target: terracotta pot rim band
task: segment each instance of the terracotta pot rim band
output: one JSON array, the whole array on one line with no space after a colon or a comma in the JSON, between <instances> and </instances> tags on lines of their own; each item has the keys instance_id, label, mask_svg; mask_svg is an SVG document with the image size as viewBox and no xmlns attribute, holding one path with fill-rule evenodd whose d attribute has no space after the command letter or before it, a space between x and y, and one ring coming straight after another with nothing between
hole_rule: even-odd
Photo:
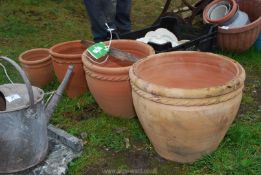
<instances>
[{"instance_id":1,"label":"terracotta pot rim band","mask_svg":"<svg viewBox=\"0 0 261 175\"><path fill-rule=\"evenodd\" d=\"M165 104L169 105L182 106L204 106L208 105L215 104L227 101L242 93L244 86L245 85L243 85L234 91L230 92L226 94L223 94L219 96L208 97L202 98L179 98L163 96L155 95L151 93L149 93L143 90L138 87L132 82L131 83L132 91L138 94L142 97L146 99L148 99L157 103Z\"/></svg>"},{"instance_id":2,"label":"terracotta pot rim band","mask_svg":"<svg viewBox=\"0 0 261 175\"><path fill-rule=\"evenodd\" d=\"M111 75L102 74L98 74L94 72L93 72L84 66L84 70L86 75L87 77L87 75L93 78L105 81L113 81L117 82L122 81L129 81L129 75L127 74L122 74L121 76L119 75L113 76L113 74Z\"/></svg>"},{"instance_id":3,"label":"terracotta pot rim band","mask_svg":"<svg viewBox=\"0 0 261 175\"><path fill-rule=\"evenodd\" d=\"M85 56L87 52L87 50L85 50L82 55L82 61L85 66L89 69L95 72L107 74L118 74L127 73L128 75L129 70L132 65L121 67L103 67L95 64L88 60ZM118 40L112 40L112 45L115 42L120 43L124 43L128 42L137 45L143 46L149 49L148 50L149 55L154 54L156 54L155 53L154 49L150 46L144 43L138 41L125 39L120 39ZM108 41L104 42L107 43L108 43Z\"/></svg>"},{"instance_id":4,"label":"terracotta pot rim band","mask_svg":"<svg viewBox=\"0 0 261 175\"><path fill-rule=\"evenodd\" d=\"M53 62L55 62L61 64L82 64L82 61L80 60L65 60L59 59L52 57L51 57Z\"/></svg>"},{"instance_id":5,"label":"terracotta pot rim band","mask_svg":"<svg viewBox=\"0 0 261 175\"><path fill-rule=\"evenodd\" d=\"M80 40L74 40L72 41L68 41L59 43L53 46L49 49L51 55L55 57L66 58L74 59L78 59L81 58L82 53L76 54L64 54L55 52L55 49L58 47L72 43L80 43Z\"/></svg>"},{"instance_id":6,"label":"terracotta pot rim band","mask_svg":"<svg viewBox=\"0 0 261 175\"><path fill-rule=\"evenodd\" d=\"M21 62L21 64L23 68L32 69L39 69L40 68L52 66L52 61L48 62L47 62L40 64L25 64Z\"/></svg>"},{"instance_id":7,"label":"terracotta pot rim band","mask_svg":"<svg viewBox=\"0 0 261 175\"><path fill-rule=\"evenodd\" d=\"M45 48L34 48L36 49L31 49L23 52L23 53L20 54L18 58L20 62L26 64L31 65L40 64L45 62L49 62L50 61L51 63L51 55L49 53L49 49ZM31 52L34 53L32 52L36 52L39 51L47 51L48 55L48 56L42 58L42 59L30 61L24 59L23 56Z\"/></svg>"},{"instance_id":8,"label":"terracotta pot rim band","mask_svg":"<svg viewBox=\"0 0 261 175\"><path fill-rule=\"evenodd\" d=\"M87 59L84 55L86 51L85 51L83 55L82 53L82 61L85 67L88 69L93 70L91 71L100 73L109 74L120 74L124 73L128 74L129 70L131 66L119 67L104 67L98 66L92 63L88 60Z\"/></svg>"},{"instance_id":9,"label":"terracotta pot rim band","mask_svg":"<svg viewBox=\"0 0 261 175\"><path fill-rule=\"evenodd\" d=\"M154 57L156 55L153 55L146 58L147 59L140 60L133 65L130 70L129 73L131 83L143 90L143 91L151 93L157 95L165 97L176 98L186 98L190 99L197 98L206 98L218 96L228 93L229 93L239 88L244 84L245 76L245 72L243 68L240 64L233 60L226 57L222 56L223 59L225 59L230 62L234 63L237 70L237 74L236 77L231 80L223 85L219 86L203 88L192 89L174 88L169 88L149 82L145 80L144 80L137 75L137 70L138 65L145 61ZM188 53L195 54L195 51L176 51L178 52L173 52L157 54L157 56L160 56L164 54L170 55L184 53ZM206 54L218 56L216 54L208 53L200 53L202 54Z\"/></svg>"}]
</instances>

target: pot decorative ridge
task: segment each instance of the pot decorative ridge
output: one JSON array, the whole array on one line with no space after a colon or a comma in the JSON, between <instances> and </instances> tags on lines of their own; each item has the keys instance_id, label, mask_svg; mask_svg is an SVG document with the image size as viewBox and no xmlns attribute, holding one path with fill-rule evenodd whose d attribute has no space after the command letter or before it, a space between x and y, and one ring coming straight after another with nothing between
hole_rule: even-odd
<instances>
[{"instance_id":1,"label":"pot decorative ridge","mask_svg":"<svg viewBox=\"0 0 261 175\"><path fill-rule=\"evenodd\" d=\"M82 53L71 53L69 52L65 54L66 53L60 52L63 51L65 47L66 48L68 49L68 48L72 47L73 44L74 47L78 47L81 46L83 51L84 49L85 51L85 47L80 44L80 40L73 40L75 41L70 41L59 43L51 47L50 50L51 55L54 55L56 57L63 57L69 59L71 62L71 60L75 60L76 59L79 63L78 58L81 57ZM53 50L58 50L56 51Z\"/></svg>"},{"instance_id":2,"label":"pot decorative ridge","mask_svg":"<svg viewBox=\"0 0 261 175\"><path fill-rule=\"evenodd\" d=\"M38 63L42 63L48 61L52 60L51 59L51 55L49 53L49 49L45 48L36 48L34 49L28 50L23 52L23 53L20 54L19 59L20 62L26 64L31 64L33 65ZM30 52L35 52L33 51L38 51L42 52L40 51L46 52L46 56L45 57L41 59L33 60L28 61L28 60L23 58L23 56L27 56L25 55L32 53Z\"/></svg>"},{"instance_id":3,"label":"pot decorative ridge","mask_svg":"<svg viewBox=\"0 0 261 175\"><path fill-rule=\"evenodd\" d=\"M242 66L229 58L214 54L186 51L180 51L176 52L164 53L150 56L134 64L129 73L132 90L133 103L139 120L145 132L159 155L169 160L180 162L193 162L206 154L210 153L216 149L224 137L229 127L233 121L239 108L242 96L242 92L244 87L245 72ZM203 92L208 90L208 88L199 88L191 89L185 88L187 82L193 87L209 85L213 89L215 88L214 84L224 83L224 87L216 91ZM194 57L194 62L192 65L190 56ZM219 59L223 60L224 64L220 64ZM150 73L152 69L156 73ZM190 89L195 92L189 93ZM213 81L210 76L214 76ZM208 74L204 71L210 71ZM182 73L183 77L178 75ZM163 81L162 77L166 78Z\"/></svg>"},{"instance_id":4,"label":"pot decorative ridge","mask_svg":"<svg viewBox=\"0 0 261 175\"><path fill-rule=\"evenodd\" d=\"M86 48L80 43L80 40L73 40L75 41L71 41L59 43L55 45L50 48L50 53L51 55L55 73L59 81L61 82L68 66L68 65L73 64L74 68L72 76L70 80L66 89L66 93L70 98L74 98L79 96L88 91L88 87L86 82L83 68L83 64L81 58L82 53L83 53Z\"/></svg>"},{"instance_id":5,"label":"pot decorative ridge","mask_svg":"<svg viewBox=\"0 0 261 175\"><path fill-rule=\"evenodd\" d=\"M96 64L87 59L88 53L85 51L82 56L82 60L84 67L86 79L88 83L90 91L94 97L101 109L107 113L113 116L123 118L130 118L135 116L135 112L133 107L131 93L131 88L129 80L129 69L133 63L128 61L120 61L119 59L109 56L108 61L103 64ZM117 48L122 50L133 54L139 58L142 58L155 53L152 47L144 43L132 40L111 40L112 47ZM107 56L98 60L104 60ZM105 43L108 44L108 42Z\"/></svg>"},{"instance_id":6,"label":"pot decorative ridge","mask_svg":"<svg viewBox=\"0 0 261 175\"><path fill-rule=\"evenodd\" d=\"M234 67L236 71L236 76L239 76L234 78L225 84L223 85L213 87L201 88L192 89L174 88L170 88L155 84L142 79L141 79L137 73L137 66L142 63L148 61L146 60L154 59L150 56L142 60L139 60L137 63L132 66L129 76L131 77L131 82L137 84L140 89L150 93L159 95L160 96L164 96L172 98L172 97L177 98L190 98L188 99L197 98L214 97L216 96L225 94L237 89L242 86L243 81L241 81L245 79L245 74L244 70L241 65L237 64L237 62L227 57L223 56L221 58L232 64L236 64L238 65ZM204 53L192 51L176 51L175 53L169 52L171 53L162 53L158 54L159 56L164 57L177 54L177 55L181 55L185 54L194 57L194 54L201 55L205 55L217 58L219 59L221 57L217 55L212 53L208 53L206 52ZM226 87L231 87L229 88Z\"/></svg>"},{"instance_id":7,"label":"pot decorative ridge","mask_svg":"<svg viewBox=\"0 0 261 175\"><path fill-rule=\"evenodd\" d=\"M53 69L51 57L49 53L49 49L45 48L37 48L29 50L28 50L20 54L18 58L23 68L32 84L39 87L42 87L46 85L52 81L53 77Z\"/></svg>"}]
</instances>

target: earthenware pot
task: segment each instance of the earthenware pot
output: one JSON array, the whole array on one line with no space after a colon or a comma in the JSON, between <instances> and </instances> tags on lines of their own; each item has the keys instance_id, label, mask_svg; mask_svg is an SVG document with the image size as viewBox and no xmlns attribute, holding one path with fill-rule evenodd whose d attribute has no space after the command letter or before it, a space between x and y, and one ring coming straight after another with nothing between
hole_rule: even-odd
<instances>
[{"instance_id":1,"label":"earthenware pot","mask_svg":"<svg viewBox=\"0 0 261 175\"><path fill-rule=\"evenodd\" d=\"M203 18L204 22L209 23L218 24L220 25L230 20L236 13L238 9L238 6L235 0L226 0L228 1L220 0L214 0L204 8L203 14Z\"/></svg>"},{"instance_id":2,"label":"earthenware pot","mask_svg":"<svg viewBox=\"0 0 261 175\"><path fill-rule=\"evenodd\" d=\"M153 55L141 60L134 64L130 70L130 78L132 89L133 102L138 117L146 133L159 155L169 160L180 162L193 162L206 154L210 153L216 149L224 137L227 131L234 119L238 111L242 96L242 90L244 86L245 72L243 68L235 61L223 56L210 53L187 51L179 51Z\"/></svg>"},{"instance_id":3,"label":"earthenware pot","mask_svg":"<svg viewBox=\"0 0 261 175\"><path fill-rule=\"evenodd\" d=\"M221 49L239 53L243 52L249 49L255 42L258 36L261 29L261 1L259 0L238 0L239 6L239 8L243 11L247 13L250 19L251 23L248 24L242 27L231 28L221 27L218 28L218 35L217 37L218 45Z\"/></svg>"},{"instance_id":4,"label":"earthenware pot","mask_svg":"<svg viewBox=\"0 0 261 175\"><path fill-rule=\"evenodd\" d=\"M84 52L82 59L84 66L86 77L90 91L94 97L101 109L105 112L115 117L126 118L130 118L135 116L135 112L133 106L131 94L131 90L128 73L131 66L133 62L119 60L110 56L104 64L98 64L91 62L89 58L87 58L88 54L87 52ZM155 53L152 47L148 45L138 41L132 40L112 40L111 46L133 54L139 58L143 58ZM98 61L103 62L107 56ZM108 44L108 42L105 43Z\"/></svg>"},{"instance_id":5,"label":"earthenware pot","mask_svg":"<svg viewBox=\"0 0 261 175\"><path fill-rule=\"evenodd\" d=\"M69 65L73 63L74 67L73 73L69 82L66 89L66 94L71 98L77 97L88 91L88 87L85 78L82 61L81 60L81 56L85 49L87 49L80 43L80 39L75 41L70 41L57 44L50 48L50 53L51 53L54 70L57 77L60 82L61 82L64 76Z\"/></svg>"},{"instance_id":6,"label":"earthenware pot","mask_svg":"<svg viewBox=\"0 0 261 175\"><path fill-rule=\"evenodd\" d=\"M23 69L25 72L32 85L39 87L42 87L46 85L52 81L54 73L53 74L53 69L51 57L49 51L49 49L45 48L35 48L37 49L32 49L24 52L19 55L19 60Z\"/></svg>"}]
</instances>

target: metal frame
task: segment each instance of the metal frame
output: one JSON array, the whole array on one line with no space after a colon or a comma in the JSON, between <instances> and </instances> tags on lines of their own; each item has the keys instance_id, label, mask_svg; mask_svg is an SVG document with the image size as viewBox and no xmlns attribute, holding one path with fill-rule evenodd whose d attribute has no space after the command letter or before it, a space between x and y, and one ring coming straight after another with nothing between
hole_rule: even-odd
<instances>
[{"instance_id":1,"label":"metal frame","mask_svg":"<svg viewBox=\"0 0 261 175\"><path fill-rule=\"evenodd\" d=\"M154 24L158 23L161 17L166 16L175 16L179 18L179 19L185 23L189 23L191 24L196 15L202 14L201 13L208 3L209 4L212 0L197 0L197 2L193 5L188 2L186 1L188 0L182 0L182 4L183 3L185 7L188 7L188 10L178 10L178 12L168 12L168 10L172 0L166 0L165 3L164 7L159 16L153 24ZM184 19L178 14L186 11L192 11L192 15Z\"/></svg>"}]
</instances>

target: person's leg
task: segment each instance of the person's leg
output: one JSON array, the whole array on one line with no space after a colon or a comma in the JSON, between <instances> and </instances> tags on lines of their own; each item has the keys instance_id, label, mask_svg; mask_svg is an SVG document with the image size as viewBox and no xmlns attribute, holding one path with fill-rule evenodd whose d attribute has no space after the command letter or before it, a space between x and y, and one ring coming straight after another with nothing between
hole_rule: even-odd
<instances>
[{"instance_id":1,"label":"person's leg","mask_svg":"<svg viewBox=\"0 0 261 175\"><path fill-rule=\"evenodd\" d=\"M105 23L109 23L109 24L113 23L115 16L116 12L116 8L115 0L84 0L84 3L88 13L91 23L91 28L93 36L94 41L96 42L103 41L107 39L107 28L105 24Z\"/></svg>"},{"instance_id":2,"label":"person's leg","mask_svg":"<svg viewBox=\"0 0 261 175\"><path fill-rule=\"evenodd\" d=\"M130 17L131 9L131 4L132 0L117 0L116 11L115 23L119 32L122 33L130 32L131 30L131 21Z\"/></svg>"}]
</instances>

